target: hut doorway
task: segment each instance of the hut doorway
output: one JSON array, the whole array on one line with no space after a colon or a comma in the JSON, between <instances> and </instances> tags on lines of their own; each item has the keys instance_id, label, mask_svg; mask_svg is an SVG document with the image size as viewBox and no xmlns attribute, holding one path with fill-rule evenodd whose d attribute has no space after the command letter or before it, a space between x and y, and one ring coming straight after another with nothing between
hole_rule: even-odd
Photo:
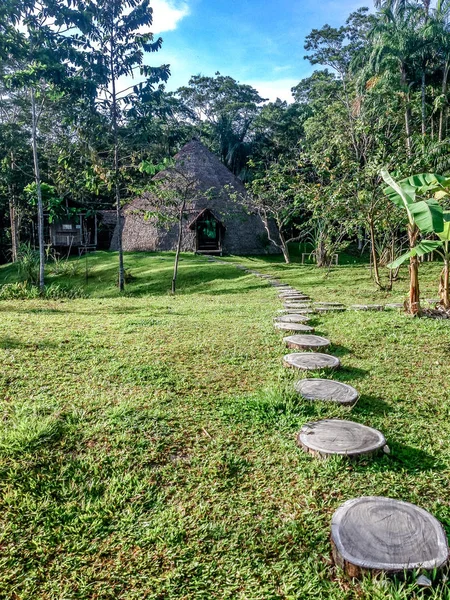
<instances>
[{"instance_id":1,"label":"hut doorway","mask_svg":"<svg viewBox=\"0 0 450 600\"><path fill-rule=\"evenodd\" d=\"M195 242L196 252L208 254L209 253L222 253L222 241L225 229L224 225L221 223L209 209L206 209L201 212L191 224L189 228L195 230Z\"/></svg>"}]
</instances>

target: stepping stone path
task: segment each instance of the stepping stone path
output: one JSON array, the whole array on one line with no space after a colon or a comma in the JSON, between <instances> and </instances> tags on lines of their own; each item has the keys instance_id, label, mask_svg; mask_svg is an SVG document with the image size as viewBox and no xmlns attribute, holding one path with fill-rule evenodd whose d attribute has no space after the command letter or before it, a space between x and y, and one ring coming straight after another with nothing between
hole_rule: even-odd
<instances>
[{"instance_id":1,"label":"stepping stone path","mask_svg":"<svg viewBox=\"0 0 450 600\"><path fill-rule=\"evenodd\" d=\"M331 537L334 561L351 577L359 577L368 571L393 573L419 569L433 570L441 567L448 561L449 551L447 536L441 524L427 511L409 503L382 497L361 497L344 503L333 515L331 526ZM297 436L298 445L315 456L342 455L350 457L374 453L382 449L389 452L384 435L375 429L350 421L334 419L324 420L305 424ZM300 322L308 320L307 314L347 310L340 302L316 302L315 309L309 308L311 302L298 302L310 299L301 292L269 275L246 269L245 271L266 280L280 291L279 298L285 302L285 309L280 311L284 315L275 319L275 328L283 330L292 330L297 327L311 329ZM296 391L305 399L333 402L351 406L358 400L358 392L349 385L326 379L304 379L295 384ZM315 352L295 352L284 356L284 365L305 371L338 368L341 364L337 357ZM330 341L318 336L294 335L283 339L288 344L297 344L301 348L305 338L323 339L329 345ZM352 310L385 310L383 305L352 305ZM387 304L386 308L404 308L402 303ZM422 575L417 580L417 584L422 578L429 587L432 583ZM424 299L431 304L439 303L439 299Z\"/></svg>"},{"instance_id":2,"label":"stepping stone path","mask_svg":"<svg viewBox=\"0 0 450 600\"><path fill-rule=\"evenodd\" d=\"M373 304L371 305L354 305L350 306L350 309L357 311L383 311L385 306L381 305Z\"/></svg>"},{"instance_id":3,"label":"stepping stone path","mask_svg":"<svg viewBox=\"0 0 450 600\"><path fill-rule=\"evenodd\" d=\"M274 326L279 330L286 331L298 332L309 333L314 333L314 328L310 326L301 323L285 322L275 322ZM284 338L283 342L284 341L288 338Z\"/></svg>"},{"instance_id":4,"label":"stepping stone path","mask_svg":"<svg viewBox=\"0 0 450 600\"><path fill-rule=\"evenodd\" d=\"M293 313L293 314L284 315L279 317L276 317L275 320L276 322L287 323L305 323L310 321L310 317L300 314Z\"/></svg>"},{"instance_id":5,"label":"stepping stone path","mask_svg":"<svg viewBox=\"0 0 450 600\"><path fill-rule=\"evenodd\" d=\"M331 369L335 369L340 367L340 360L336 357L329 355L320 353L308 352L304 352L300 353L292 353L285 355L283 359L285 366L300 369L298 370L309 371Z\"/></svg>"},{"instance_id":6,"label":"stepping stone path","mask_svg":"<svg viewBox=\"0 0 450 600\"><path fill-rule=\"evenodd\" d=\"M298 444L309 453L321 457L332 455L339 455L353 457L375 453L383 449L388 450L384 435L377 430L352 421L336 419L326 419L320 421L307 423L302 428L297 438Z\"/></svg>"},{"instance_id":7,"label":"stepping stone path","mask_svg":"<svg viewBox=\"0 0 450 600\"><path fill-rule=\"evenodd\" d=\"M449 553L447 536L440 522L427 511L411 503L383 497L368 496L349 500L339 507L333 515L331 525L331 538L334 561L351 577L360 577L367 571L383 571L389 574L415 570L431 570L441 568L447 561Z\"/></svg>"},{"instance_id":8,"label":"stepping stone path","mask_svg":"<svg viewBox=\"0 0 450 600\"><path fill-rule=\"evenodd\" d=\"M313 401L320 401L333 402L348 406L352 406L358 400L359 394L356 389L349 385L339 382L327 379L303 379L294 384L294 389L305 399Z\"/></svg>"},{"instance_id":9,"label":"stepping stone path","mask_svg":"<svg viewBox=\"0 0 450 600\"><path fill-rule=\"evenodd\" d=\"M307 349L318 350L327 348L331 342L327 339L323 337L314 335L292 335L294 336L285 337L283 340L288 348L295 349Z\"/></svg>"}]
</instances>

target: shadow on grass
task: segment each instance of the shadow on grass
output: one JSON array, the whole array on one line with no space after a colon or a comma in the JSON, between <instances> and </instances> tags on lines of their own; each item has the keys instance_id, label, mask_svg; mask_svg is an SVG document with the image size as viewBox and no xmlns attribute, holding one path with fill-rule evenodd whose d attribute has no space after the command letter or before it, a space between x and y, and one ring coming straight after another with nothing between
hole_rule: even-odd
<instances>
[{"instance_id":1,"label":"shadow on grass","mask_svg":"<svg viewBox=\"0 0 450 600\"><path fill-rule=\"evenodd\" d=\"M52 348L60 347L60 343L49 341L44 341L40 340L35 342L29 342L31 341L24 342L15 338L7 337L2 337L0 340L0 348L9 350L16 349L31 349Z\"/></svg>"},{"instance_id":2,"label":"shadow on grass","mask_svg":"<svg viewBox=\"0 0 450 600\"><path fill-rule=\"evenodd\" d=\"M352 461L352 466L355 471L360 472L365 472L368 468L372 470L375 468L379 472L405 472L411 475L432 471L441 472L444 467L443 463L436 457L424 451L417 448L393 441L388 438L387 440L390 451L388 455L382 453L368 457L364 456Z\"/></svg>"},{"instance_id":3,"label":"shadow on grass","mask_svg":"<svg viewBox=\"0 0 450 600\"><path fill-rule=\"evenodd\" d=\"M369 375L369 371L356 367L348 367L344 365L336 372L336 379L338 379L344 383L347 383L351 385L353 380L359 380L364 378Z\"/></svg>"},{"instance_id":4,"label":"shadow on grass","mask_svg":"<svg viewBox=\"0 0 450 600\"><path fill-rule=\"evenodd\" d=\"M368 395L363 394L353 408L353 413L363 415L384 415L391 411L392 409L391 405L379 397Z\"/></svg>"}]
</instances>

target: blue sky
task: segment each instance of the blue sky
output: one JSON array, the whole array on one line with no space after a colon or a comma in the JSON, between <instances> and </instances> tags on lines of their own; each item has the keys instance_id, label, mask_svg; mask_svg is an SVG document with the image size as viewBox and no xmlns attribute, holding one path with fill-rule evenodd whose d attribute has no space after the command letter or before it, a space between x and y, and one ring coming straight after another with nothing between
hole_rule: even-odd
<instances>
[{"instance_id":1,"label":"blue sky","mask_svg":"<svg viewBox=\"0 0 450 600\"><path fill-rule=\"evenodd\" d=\"M343 24L349 13L361 6L371 6L372 2L348 0L267 0L263 2L259 0L150 0L154 13L153 32L164 39L163 50L148 57L147 63L154 65L170 62L172 74L166 89L173 90L187 83L190 76L196 74L213 76L216 71L229 75L242 83L253 85L264 97L274 100L277 96L285 100L291 100L290 88L313 70L308 62L303 59L305 52L303 46L306 35L314 28L320 27L326 23L336 27Z\"/></svg>"}]
</instances>

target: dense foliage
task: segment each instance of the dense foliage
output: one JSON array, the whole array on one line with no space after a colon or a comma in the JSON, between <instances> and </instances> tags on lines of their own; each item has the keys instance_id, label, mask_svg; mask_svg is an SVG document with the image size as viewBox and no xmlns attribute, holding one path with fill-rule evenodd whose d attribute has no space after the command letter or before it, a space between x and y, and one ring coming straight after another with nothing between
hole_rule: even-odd
<instances>
[{"instance_id":1,"label":"dense foliage","mask_svg":"<svg viewBox=\"0 0 450 600\"><path fill-rule=\"evenodd\" d=\"M158 164L196 135L236 174L247 182L260 214L277 214L282 238L304 240L319 265L329 265L333 255L351 241L358 241L360 251L370 249L374 278L378 287L390 289L397 272L381 270L407 249L407 223L401 210L396 208L383 193L381 169L386 168L397 180L422 171L446 174L449 168L448 76L450 68L450 1L440 0L433 6L427 1L377 0L374 13L364 7L351 14L343 26L315 28L305 39L306 57L318 70L292 88L294 103L268 102L253 88L222 74L193 76L187 85L174 92L167 92L163 82L169 77L169 66L154 68L144 66L145 51L157 51L163 41L138 33L152 25L151 9L132 0L111 2L41 2L42 21L36 21L31 0L10 0L0 34L1 109L0 120L0 219L6 232L0 241L3 259L16 258L20 242L35 242L35 210L24 190L33 181L32 118L29 97L31 83L36 88L39 122L36 128L36 150L42 182L52 187L67 209L115 208L140 191L149 178L139 166L144 162ZM110 7L110 16L123 37L123 48L117 50L115 66L104 60L108 50L111 59L106 6ZM144 82L112 98L112 82L131 74L138 67ZM28 70L23 66L38 25L42 51ZM46 53L64 29L69 30L57 55ZM28 14L26 35L18 24Z\"/></svg>"}]
</instances>

